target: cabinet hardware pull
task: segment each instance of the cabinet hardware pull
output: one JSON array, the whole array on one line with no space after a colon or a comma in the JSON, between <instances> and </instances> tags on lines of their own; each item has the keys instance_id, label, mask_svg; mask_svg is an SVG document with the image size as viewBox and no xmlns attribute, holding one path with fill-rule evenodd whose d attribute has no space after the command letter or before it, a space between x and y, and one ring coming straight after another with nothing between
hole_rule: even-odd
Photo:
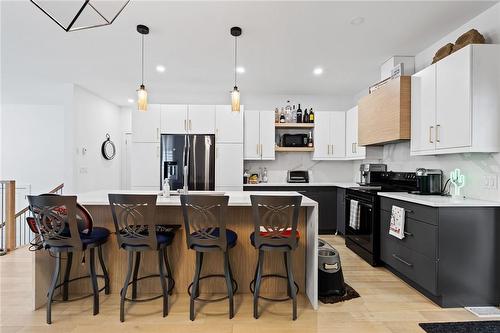
<instances>
[{"instance_id":1,"label":"cabinet hardware pull","mask_svg":"<svg viewBox=\"0 0 500 333\"><path fill-rule=\"evenodd\" d=\"M354 141L351 145L351 151L354 155Z\"/></svg>"},{"instance_id":2,"label":"cabinet hardware pull","mask_svg":"<svg viewBox=\"0 0 500 333\"><path fill-rule=\"evenodd\" d=\"M414 211L409 209L405 209L405 213L412 214L414 213Z\"/></svg>"},{"instance_id":3,"label":"cabinet hardware pull","mask_svg":"<svg viewBox=\"0 0 500 333\"><path fill-rule=\"evenodd\" d=\"M434 143L432 139L432 131L434 127L435 126L429 126L429 143Z\"/></svg>"},{"instance_id":4,"label":"cabinet hardware pull","mask_svg":"<svg viewBox=\"0 0 500 333\"><path fill-rule=\"evenodd\" d=\"M408 232L404 231L404 234L407 236L413 236L413 233Z\"/></svg>"},{"instance_id":5,"label":"cabinet hardware pull","mask_svg":"<svg viewBox=\"0 0 500 333\"><path fill-rule=\"evenodd\" d=\"M355 142L354 145L354 153L357 153L357 147L358 149L357 145L357 142Z\"/></svg>"},{"instance_id":6,"label":"cabinet hardware pull","mask_svg":"<svg viewBox=\"0 0 500 333\"><path fill-rule=\"evenodd\" d=\"M189 121L189 130L192 130L192 122L190 118Z\"/></svg>"},{"instance_id":7,"label":"cabinet hardware pull","mask_svg":"<svg viewBox=\"0 0 500 333\"><path fill-rule=\"evenodd\" d=\"M184 120L184 128L186 132L187 130L187 120Z\"/></svg>"},{"instance_id":8,"label":"cabinet hardware pull","mask_svg":"<svg viewBox=\"0 0 500 333\"><path fill-rule=\"evenodd\" d=\"M260 156L259 149L259 144L257 144L256 147L256 151L258 156Z\"/></svg>"},{"instance_id":9,"label":"cabinet hardware pull","mask_svg":"<svg viewBox=\"0 0 500 333\"><path fill-rule=\"evenodd\" d=\"M328 145L328 153L326 154L330 155L330 146L328 143L327 147Z\"/></svg>"},{"instance_id":10,"label":"cabinet hardware pull","mask_svg":"<svg viewBox=\"0 0 500 333\"><path fill-rule=\"evenodd\" d=\"M439 133L439 129L441 125L437 124L439 125L436 125L436 142L440 143L438 142L440 142Z\"/></svg>"},{"instance_id":11,"label":"cabinet hardware pull","mask_svg":"<svg viewBox=\"0 0 500 333\"><path fill-rule=\"evenodd\" d=\"M263 144L260 144L260 155L262 158L263 152Z\"/></svg>"},{"instance_id":12,"label":"cabinet hardware pull","mask_svg":"<svg viewBox=\"0 0 500 333\"><path fill-rule=\"evenodd\" d=\"M395 254L391 255L397 260L401 262L409 267L413 267L413 264L410 263L401 258Z\"/></svg>"},{"instance_id":13,"label":"cabinet hardware pull","mask_svg":"<svg viewBox=\"0 0 500 333\"><path fill-rule=\"evenodd\" d=\"M331 148L331 153L333 156L334 150L334 146L332 143Z\"/></svg>"}]
</instances>

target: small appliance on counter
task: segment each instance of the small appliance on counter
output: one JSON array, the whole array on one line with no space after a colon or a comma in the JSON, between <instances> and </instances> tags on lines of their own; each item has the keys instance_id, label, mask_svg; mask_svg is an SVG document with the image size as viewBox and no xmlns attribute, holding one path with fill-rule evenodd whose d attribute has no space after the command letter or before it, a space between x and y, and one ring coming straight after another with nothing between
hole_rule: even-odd
<instances>
[{"instance_id":1,"label":"small appliance on counter","mask_svg":"<svg viewBox=\"0 0 500 333\"><path fill-rule=\"evenodd\" d=\"M359 184L361 185L365 185L373 183L372 179L372 172L386 172L387 170L387 165L385 164L377 164L369 163L367 164L361 164L360 167L360 180Z\"/></svg>"},{"instance_id":2,"label":"small appliance on counter","mask_svg":"<svg viewBox=\"0 0 500 333\"><path fill-rule=\"evenodd\" d=\"M309 174L307 170L302 170L290 171L289 169L287 176L287 182L290 183L309 183Z\"/></svg>"},{"instance_id":3,"label":"small appliance on counter","mask_svg":"<svg viewBox=\"0 0 500 333\"><path fill-rule=\"evenodd\" d=\"M424 195L441 195L442 191L443 171L439 169L434 169L416 168L417 187L417 191L413 193Z\"/></svg>"},{"instance_id":4,"label":"small appliance on counter","mask_svg":"<svg viewBox=\"0 0 500 333\"><path fill-rule=\"evenodd\" d=\"M281 138L281 146L284 147L305 147L307 146L309 141L308 138L308 134L290 134L286 133L288 134L283 134Z\"/></svg>"}]
</instances>

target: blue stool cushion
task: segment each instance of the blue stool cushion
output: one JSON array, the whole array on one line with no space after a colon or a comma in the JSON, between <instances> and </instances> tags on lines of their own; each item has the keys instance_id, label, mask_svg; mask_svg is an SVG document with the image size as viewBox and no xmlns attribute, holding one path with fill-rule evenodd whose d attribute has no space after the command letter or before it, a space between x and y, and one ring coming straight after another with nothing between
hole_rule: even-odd
<instances>
[{"instance_id":1,"label":"blue stool cushion","mask_svg":"<svg viewBox=\"0 0 500 333\"><path fill-rule=\"evenodd\" d=\"M175 234L172 232L156 232L157 242L158 249L161 246L167 246L172 244L174 237ZM123 243L121 247L139 247L148 246L145 244L138 244L140 245Z\"/></svg>"},{"instance_id":2,"label":"blue stool cushion","mask_svg":"<svg viewBox=\"0 0 500 333\"><path fill-rule=\"evenodd\" d=\"M111 232L107 229L102 227L93 227L91 232L89 233L91 234L85 234L81 233L80 235L83 245L87 245L100 242L105 242L109 236Z\"/></svg>"},{"instance_id":3,"label":"blue stool cushion","mask_svg":"<svg viewBox=\"0 0 500 333\"><path fill-rule=\"evenodd\" d=\"M255 232L252 232L250 236L251 245L255 247ZM263 245L271 247L281 247L284 245L276 245L269 243L271 244L263 244ZM289 237L290 236L290 232L285 231L283 234L285 237ZM296 239L298 243L300 236L298 230L297 232L297 236ZM278 239L282 239L280 238L275 238Z\"/></svg>"},{"instance_id":4,"label":"blue stool cushion","mask_svg":"<svg viewBox=\"0 0 500 333\"><path fill-rule=\"evenodd\" d=\"M237 236L236 232L233 231L229 229L226 229L226 236L227 244L228 248L231 248L235 246L237 241L238 236ZM220 231L218 227L217 228L213 228L210 234L211 236L215 237L219 237ZM196 237L199 232L200 231L196 231L192 233L191 232L191 236ZM215 247L213 246L207 246L197 245L195 246L202 247Z\"/></svg>"}]
</instances>

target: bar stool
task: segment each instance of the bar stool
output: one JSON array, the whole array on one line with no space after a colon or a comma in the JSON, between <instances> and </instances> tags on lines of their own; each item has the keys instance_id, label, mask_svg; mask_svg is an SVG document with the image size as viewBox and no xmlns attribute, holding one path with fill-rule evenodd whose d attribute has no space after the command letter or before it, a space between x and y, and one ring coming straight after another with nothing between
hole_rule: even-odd
<instances>
[{"instance_id":1,"label":"bar stool","mask_svg":"<svg viewBox=\"0 0 500 333\"><path fill-rule=\"evenodd\" d=\"M213 302L229 299L229 317L231 320L234 316L234 307L233 296L236 292L238 288L237 282L234 280L229 259L228 250L236 245L237 241L237 234L233 231L226 228L225 218L227 215L228 196L196 195L181 195L181 201L183 212L187 243L188 248L196 251L196 266L193 281L188 288L188 293L190 296L190 321L195 320L194 301ZM221 277L225 278L227 289L227 296L211 300L203 299L199 298L199 285L201 280L215 277ZM214 274L201 276L204 253L222 251L224 255L224 275L220 274Z\"/></svg>"},{"instance_id":2,"label":"bar stool","mask_svg":"<svg viewBox=\"0 0 500 333\"><path fill-rule=\"evenodd\" d=\"M299 234L297 229L299 210L302 200L302 196L280 196L250 195L251 199L254 223L254 231L250 236L251 243L255 248L259 250L258 261L254 278L250 284L250 289L254 296L254 318L258 319L259 315L258 310L258 299L261 298L271 301L285 301L291 299L293 306L293 320L297 320L297 302L296 298L299 288L294 280L291 253L298 247ZM287 279L287 298L276 299L260 296L261 279L270 277ZM283 252L284 263L286 271L286 276L275 274L263 274L264 258L265 252L277 252Z\"/></svg>"},{"instance_id":3,"label":"bar stool","mask_svg":"<svg viewBox=\"0 0 500 333\"><path fill-rule=\"evenodd\" d=\"M29 226L40 235L42 242L42 247L50 252L56 259L55 266L47 296L47 311L46 318L47 324L51 324L51 307L55 289L63 286L62 301L68 301L68 293L69 283L84 278L91 278L93 294L71 300L81 299L85 297L93 296L93 314L97 315L99 311L99 292L105 289L105 294L110 294L109 278L102 254L102 245L106 243L110 233L108 229L99 227L93 227L90 213L75 201L77 196L41 195L39 196L28 196L29 208L33 215L35 225ZM73 256L73 252L85 251L89 249L89 275L70 279L70 275ZM61 266L62 253L67 253L67 263L63 282L58 284ZM98 256L103 275L97 275L95 267L95 247L98 251ZM97 281L97 277L104 278L105 286L99 290ZM27 222L33 224L32 220Z\"/></svg>"},{"instance_id":4,"label":"bar stool","mask_svg":"<svg viewBox=\"0 0 500 333\"><path fill-rule=\"evenodd\" d=\"M127 272L123 287L120 292L120 321L123 322L125 318L124 309L124 305L125 301L132 302L142 302L157 299L163 297L163 317L168 316L168 295L172 293L175 282L173 278L168 258L167 247L172 244L175 233L167 231L159 231L157 227L155 218L156 214L156 207L157 195L109 194L108 196L110 204L117 237L119 247L128 252L128 265ZM141 280L159 276L162 290L162 294L148 298L141 299L137 299L137 282ZM159 274L154 274L145 276L138 278L141 258L141 252L156 251L158 258ZM126 297L129 284L132 284L132 294L130 299ZM135 266L134 263L134 252L135 254Z\"/></svg>"}]
</instances>

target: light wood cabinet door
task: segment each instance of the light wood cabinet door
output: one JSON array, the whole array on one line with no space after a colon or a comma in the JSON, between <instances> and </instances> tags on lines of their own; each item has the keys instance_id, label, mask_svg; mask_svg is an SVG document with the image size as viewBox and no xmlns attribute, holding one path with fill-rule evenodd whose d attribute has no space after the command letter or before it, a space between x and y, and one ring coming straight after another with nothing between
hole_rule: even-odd
<instances>
[{"instance_id":1,"label":"light wood cabinet door","mask_svg":"<svg viewBox=\"0 0 500 333\"><path fill-rule=\"evenodd\" d=\"M152 104L148 106L148 110L146 111L132 110L132 138L133 142L160 142L160 105Z\"/></svg>"},{"instance_id":2,"label":"light wood cabinet door","mask_svg":"<svg viewBox=\"0 0 500 333\"><path fill-rule=\"evenodd\" d=\"M314 113L315 117L314 138L314 148L313 159L318 160L326 160L331 159L332 155L331 154L331 116L332 112L326 111L318 111ZM345 130L345 122L343 126Z\"/></svg>"},{"instance_id":3,"label":"light wood cabinet door","mask_svg":"<svg viewBox=\"0 0 500 333\"><path fill-rule=\"evenodd\" d=\"M248 111L244 113L244 159L249 160L257 160L261 159L260 150L260 111Z\"/></svg>"},{"instance_id":4,"label":"light wood cabinet door","mask_svg":"<svg viewBox=\"0 0 500 333\"><path fill-rule=\"evenodd\" d=\"M187 134L187 117L188 105L177 105L171 104L169 105L161 105L161 133L168 134Z\"/></svg>"},{"instance_id":5,"label":"light wood cabinet door","mask_svg":"<svg viewBox=\"0 0 500 333\"><path fill-rule=\"evenodd\" d=\"M432 65L417 73L412 76L411 87L412 92L411 97L411 151L431 151L435 149L436 136L436 65Z\"/></svg>"},{"instance_id":6,"label":"light wood cabinet door","mask_svg":"<svg viewBox=\"0 0 500 333\"><path fill-rule=\"evenodd\" d=\"M467 47L438 62L435 67L437 72L436 79L437 84L436 95L436 149L446 149L451 148L466 147L471 145L471 89L472 85L471 78L471 48Z\"/></svg>"},{"instance_id":7,"label":"light wood cabinet door","mask_svg":"<svg viewBox=\"0 0 500 333\"><path fill-rule=\"evenodd\" d=\"M260 154L262 160L275 160L275 127L274 123L275 119L274 111L260 111Z\"/></svg>"},{"instance_id":8,"label":"light wood cabinet door","mask_svg":"<svg viewBox=\"0 0 500 333\"><path fill-rule=\"evenodd\" d=\"M334 158L344 158L346 155L346 112L340 112L336 111L330 113L330 156ZM317 126L318 122L314 125Z\"/></svg>"},{"instance_id":9,"label":"light wood cabinet door","mask_svg":"<svg viewBox=\"0 0 500 333\"><path fill-rule=\"evenodd\" d=\"M240 112L231 112L231 105L216 105L216 128L215 132L216 136L216 143L243 143L243 129L244 111L244 107L240 105Z\"/></svg>"},{"instance_id":10,"label":"light wood cabinet door","mask_svg":"<svg viewBox=\"0 0 500 333\"><path fill-rule=\"evenodd\" d=\"M188 118L187 120L188 132L192 134L215 134L215 105L188 105Z\"/></svg>"},{"instance_id":11,"label":"light wood cabinet door","mask_svg":"<svg viewBox=\"0 0 500 333\"><path fill-rule=\"evenodd\" d=\"M243 180L243 144L222 143L216 145L215 157L216 159L216 171L215 186L216 188L227 187L233 187L242 186Z\"/></svg>"},{"instance_id":12,"label":"light wood cabinet door","mask_svg":"<svg viewBox=\"0 0 500 333\"><path fill-rule=\"evenodd\" d=\"M131 178L131 188L150 187L160 190L160 143L145 143L133 142L131 148L130 174Z\"/></svg>"}]
</instances>

